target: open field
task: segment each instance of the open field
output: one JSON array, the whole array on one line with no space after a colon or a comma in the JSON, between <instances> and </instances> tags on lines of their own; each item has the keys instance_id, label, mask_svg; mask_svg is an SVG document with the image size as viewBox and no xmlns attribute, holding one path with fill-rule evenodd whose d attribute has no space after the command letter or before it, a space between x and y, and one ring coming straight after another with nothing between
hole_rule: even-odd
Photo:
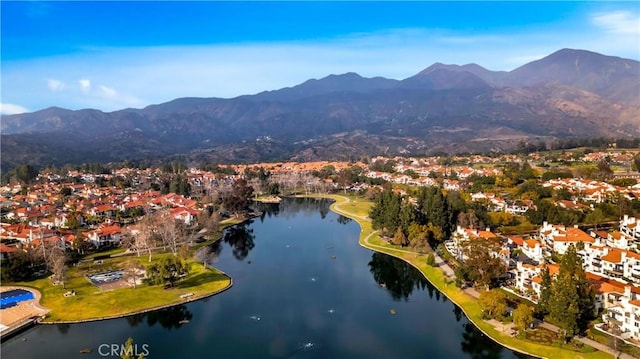
<instances>
[{"instance_id":1,"label":"open field","mask_svg":"<svg viewBox=\"0 0 640 359\"><path fill-rule=\"evenodd\" d=\"M33 281L18 283L20 285L34 288L40 291L42 296L40 304L52 311L45 318L44 322L55 322L97 320L127 315L146 310L179 304L187 301L179 296L188 293L193 293L189 300L203 297L217 293L226 289L231 285L231 278L216 269L205 268L199 263L191 262L191 272L185 279L177 283L174 288L164 289L162 285L141 285L135 289L131 287L114 290L103 291L91 283L84 275L82 269L70 269L69 280L63 289L62 286L54 286L48 278L44 278ZM74 296L65 297L64 293L72 290L76 292Z\"/></svg>"}]
</instances>

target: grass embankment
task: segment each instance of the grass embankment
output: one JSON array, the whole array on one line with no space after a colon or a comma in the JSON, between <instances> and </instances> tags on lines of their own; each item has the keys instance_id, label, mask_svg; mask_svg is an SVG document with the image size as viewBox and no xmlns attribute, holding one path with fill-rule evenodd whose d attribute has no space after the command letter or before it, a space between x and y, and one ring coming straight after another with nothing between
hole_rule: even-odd
<instances>
[{"instance_id":1,"label":"grass embankment","mask_svg":"<svg viewBox=\"0 0 640 359\"><path fill-rule=\"evenodd\" d=\"M50 310L43 322L48 323L99 320L129 315L175 305L205 297L218 293L230 287L232 283L231 278L222 272L214 268L205 268L200 262L190 261L190 273L172 288L164 289L162 285L156 285L140 284L135 289L131 287L102 291L87 279L86 275L110 270L121 269L126 261L130 258L135 258L143 267L158 261L163 257L174 255L170 253L161 253L153 254L151 263L148 260L148 256L143 253L140 257L130 256L121 256L103 259L101 264L97 264L92 261L72 267L67 272L68 281L63 289L60 285L54 286L49 278L43 278L31 281L20 282L11 284L35 288L41 293L40 305ZM245 221L241 218L232 218L221 223L221 229ZM87 258L101 257L107 254L116 254L124 252L120 249L91 255ZM64 293L75 290L75 296L64 297ZM187 298L181 298L181 294L194 293ZM221 230L215 236L215 241L221 237ZM196 247L212 243L209 241Z\"/></svg>"},{"instance_id":2,"label":"grass embankment","mask_svg":"<svg viewBox=\"0 0 640 359\"><path fill-rule=\"evenodd\" d=\"M52 285L50 278L43 278L35 281L18 283L17 284L36 288L42 295L40 304L51 310L43 322L88 321L118 317L179 304L198 298L214 294L229 287L232 279L216 269L205 269L201 263L191 262L191 272L186 278L177 283L175 287L164 290L162 285L139 285L135 290L133 287L104 291L93 285L83 274L87 270L82 268L75 268L69 271L69 280L64 287ZM65 297L64 293L71 290L75 291L75 296ZM188 293L194 293L191 297L184 299L179 296ZM146 257L141 257L141 263L146 263ZM158 259L159 255L155 255L154 260Z\"/></svg>"},{"instance_id":3,"label":"grass embankment","mask_svg":"<svg viewBox=\"0 0 640 359\"><path fill-rule=\"evenodd\" d=\"M584 346L581 351L568 349L559 344L555 345L544 345L517 338L502 332L488 322L482 319L482 310L477 300L457 287L451 279L446 278L442 270L426 264L426 256L400 249L379 238L378 232L374 232L367 216L372 203L358 197L334 195L323 196L337 201L331 205L331 209L335 212L353 219L361 225L361 232L359 242L364 247L399 258L409 263L419 270L435 287L463 310L471 322L487 335L500 344L510 349L536 356L547 358L611 358L609 354Z\"/></svg>"}]
</instances>

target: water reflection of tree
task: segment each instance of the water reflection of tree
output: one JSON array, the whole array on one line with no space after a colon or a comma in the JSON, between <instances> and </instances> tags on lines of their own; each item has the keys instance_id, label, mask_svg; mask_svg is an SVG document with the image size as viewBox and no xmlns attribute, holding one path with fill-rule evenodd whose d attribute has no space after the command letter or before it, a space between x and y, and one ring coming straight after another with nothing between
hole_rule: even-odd
<instances>
[{"instance_id":1,"label":"water reflection of tree","mask_svg":"<svg viewBox=\"0 0 640 359\"><path fill-rule=\"evenodd\" d=\"M251 224L251 220L249 222L230 227L225 233L223 239L225 243L229 244L232 248L232 252L235 258L242 261L249 254L250 250L255 247L253 230L246 227Z\"/></svg>"},{"instance_id":2,"label":"water reflection of tree","mask_svg":"<svg viewBox=\"0 0 640 359\"><path fill-rule=\"evenodd\" d=\"M471 323L466 323L462 325L464 330L463 335L463 340L461 343L461 348L463 352L470 354L470 357L476 359L485 359L500 358L503 347L487 337Z\"/></svg>"},{"instance_id":3,"label":"water reflection of tree","mask_svg":"<svg viewBox=\"0 0 640 359\"><path fill-rule=\"evenodd\" d=\"M257 212L258 210L261 214L259 218L261 222L263 222L265 217L269 217L269 218L278 216L280 212L280 204L276 203L257 203L255 207L256 207Z\"/></svg>"},{"instance_id":4,"label":"water reflection of tree","mask_svg":"<svg viewBox=\"0 0 640 359\"><path fill-rule=\"evenodd\" d=\"M208 245L213 256L211 257L219 258L223 248L221 241L216 241Z\"/></svg>"},{"instance_id":5,"label":"water reflection of tree","mask_svg":"<svg viewBox=\"0 0 640 359\"><path fill-rule=\"evenodd\" d=\"M321 217L324 219L330 210L329 208L332 201L326 199L316 198L283 198L279 204L275 204L257 203L255 206L256 210L263 212L261 219L267 216L280 216L284 218L289 218L301 213L311 216L320 213Z\"/></svg>"},{"instance_id":6,"label":"water reflection of tree","mask_svg":"<svg viewBox=\"0 0 640 359\"><path fill-rule=\"evenodd\" d=\"M456 320L456 322L459 322L461 320L463 313L461 309L456 305L453 306L453 310Z\"/></svg>"},{"instance_id":7,"label":"water reflection of tree","mask_svg":"<svg viewBox=\"0 0 640 359\"><path fill-rule=\"evenodd\" d=\"M185 305L178 305L172 307L146 313L133 315L126 318L131 327L135 327L146 320L147 325L151 327L157 324L166 329L176 329L181 327L185 322L190 320L193 318L193 314L189 311Z\"/></svg>"},{"instance_id":8,"label":"water reflection of tree","mask_svg":"<svg viewBox=\"0 0 640 359\"><path fill-rule=\"evenodd\" d=\"M339 215L337 219L337 222L341 224L346 224L351 222L353 220L349 218L342 215Z\"/></svg>"},{"instance_id":9,"label":"water reflection of tree","mask_svg":"<svg viewBox=\"0 0 640 359\"><path fill-rule=\"evenodd\" d=\"M368 265L375 281L380 285L386 287L394 300L399 300L403 299L406 301L415 288L422 289L430 285L421 273L405 262L384 254L376 252L372 254L372 258Z\"/></svg>"},{"instance_id":10,"label":"water reflection of tree","mask_svg":"<svg viewBox=\"0 0 640 359\"><path fill-rule=\"evenodd\" d=\"M68 324L57 324L57 328L60 333L63 334L67 334L70 328L70 325Z\"/></svg>"}]
</instances>

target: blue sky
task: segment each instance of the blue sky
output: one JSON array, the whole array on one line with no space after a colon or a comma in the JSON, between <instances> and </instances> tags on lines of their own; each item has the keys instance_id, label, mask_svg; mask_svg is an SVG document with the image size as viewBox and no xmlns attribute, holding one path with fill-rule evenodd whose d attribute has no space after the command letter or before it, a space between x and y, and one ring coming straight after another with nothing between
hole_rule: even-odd
<instances>
[{"instance_id":1,"label":"blue sky","mask_svg":"<svg viewBox=\"0 0 640 359\"><path fill-rule=\"evenodd\" d=\"M364 2L156 2L86 2L2 1L0 5L1 19L1 91L2 113L17 113L55 106L72 109L91 108L109 111L130 107L139 108L181 97L232 97L296 85L308 79L354 71L365 77L381 76L400 79L413 75L435 62L462 64L474 62L492 70L510 70L563 48L587 49L609 55L640 60L640 5L637 1L619 2Z\"/></svg>"}]
</instances>

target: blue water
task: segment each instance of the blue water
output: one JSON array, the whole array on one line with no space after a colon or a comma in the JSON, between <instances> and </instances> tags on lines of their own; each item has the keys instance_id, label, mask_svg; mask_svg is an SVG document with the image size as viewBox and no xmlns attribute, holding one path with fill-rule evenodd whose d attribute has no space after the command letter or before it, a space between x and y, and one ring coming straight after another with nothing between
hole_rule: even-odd
<instances>
[{"instance_id":1,"label":"blue water","mask_svg":"<svg viewBox=\"0 0 640 359\"><path fill-rule=\"evenodd\" d=\"M225 231L223 238L211 246L220 257L213 265L231 276L235 284L229 290L206 299L155 312L106 321L67 325L40 325L2 344L2 358L116 358L120 355L104 355L107 346L122 344L131 336L142 354L148 349L148 358L381 358L515 358L520 356L487 338L468 321L460 310L442 295L416 270L402 261L361 247L358 243L360 229L357 223L329 211L330 202L322 200L298 199L263 207L264 216ZM87 355L79 352L86 348L92 350Z\"/></svg>"},{"instance_id":2,"label":"blue water","mask_svg":"<svg viewBox=\"0 0 640 359\"><path fill-rule=\"evenodd\" d=\"M28 300L34 299L33 293L29 291L21 289L14 289L16 290L11 290L0 293L0 309L3 309L15 306L20 302Z\"/></svg>"}]
</instances>

